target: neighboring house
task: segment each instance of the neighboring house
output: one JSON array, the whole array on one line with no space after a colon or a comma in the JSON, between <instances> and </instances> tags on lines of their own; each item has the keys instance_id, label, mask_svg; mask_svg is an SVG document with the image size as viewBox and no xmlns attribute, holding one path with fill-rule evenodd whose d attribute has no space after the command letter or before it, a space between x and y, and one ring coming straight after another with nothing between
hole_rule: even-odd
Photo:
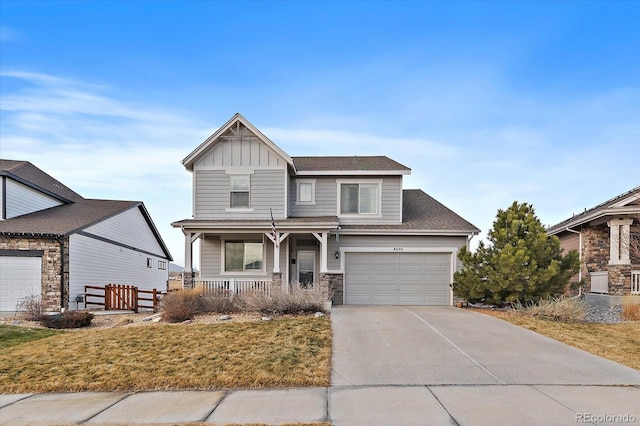
<instances>
[{"instance_id":1,"label":"neighboring house","mask_svg":"<svg viewBox=\"0 0 640 426\"><path fill-rule=\"evenodd\" d=\"M172 258L142 202L86 199L27 161L0 160L1 206L0 235L0 311L14 311L19 301L28 295L41 295L44 311L51 312L82 307L75 298L84 291L84 285L103 286L110 283L135 285L142 289L166 290L168 275L168 263Z\"/></svg>"},{"instance_id":2,"label":"neighboring house","mask_svg":"<svg viewBox=\"0 0 640 426\"><path fill-rule=\"evenodd\" d=\"M410 169L384 156L316 157L291 157L240 115L236 114L182 161L193 177L193 218L174 222L173 226L182 230L185 236L185 287L199 286L237 290L248 287L287 291L294 286L331 293L335 304L452 305L451 283L457 266L457 253L480 230L419 189L403 190L403 176L410 174ZM192 246L198 239L200 248L199 277L192 272Z\"/></svg>"},{"instance_id":3,"label":"neighboring house","mask_svg":"<svg viewBox=\"0 0 640 426\"><path fill-rule=\"evenodd\" d=\"M581 265L579 274L573 278L574 282L584 280L584 289L593 298L617 304L621 296L631 294L640 294L640 259L635 258L629 243L640 237L640 186L632 190L585 211L549 228L547 234L559 236L563 250L576 249L580 255Z\"/></svg>"}]
</instances>

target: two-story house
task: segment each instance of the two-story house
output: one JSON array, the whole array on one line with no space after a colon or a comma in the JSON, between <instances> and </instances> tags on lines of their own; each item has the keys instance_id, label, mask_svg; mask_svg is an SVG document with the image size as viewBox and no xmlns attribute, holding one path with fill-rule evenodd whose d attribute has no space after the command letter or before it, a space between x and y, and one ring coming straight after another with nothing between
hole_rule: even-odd
<instances>
[{"instance_id":1,"label":"two-story house","mask_svg":"<svg viewBox=\"0 0 640 426\"><path fill-rule=\"evenodd\" d=\"M554 225L547 230L548 235L557 235L564 250L577 250L580 255L580 272L573 278L573 282L583 282L587 300L597 303L613 305L621 304L623 295L640 294L640 257L633 249L640 246L640 186L607 201Z\"/></svg>"},{"instance_id":2,"label":"two-story house","mask_svg":"<svg viewBox=\"0 0 640 426\"><path fill-rule=\"evenodd\" d=\"M286 291L293 286L316 289L333 295L334 304L445 305L452 304L451 281L457 266L457 253L460 247L466 247L478 229L421 190L403 190L403 177L411 173L409 168L385 156L316 157L291 157L243 117L237 113L182 161L193 177L193 218L173 222L173 226L181 229L185 236L185 287L199 286L237 290L247 286L267 288L271 291ZM192 256L195 240L200 244L199 275L194 277Z\"/></svg>"},{"instance_id":3,"label":"two-story house","mask_svg":"<svg viewBox=\"0 0 640 426\"><path fill-rule=\"evenodd\" d=\"M143 290L166 290L168 275L168 263L172 258L143 203L136 201L125 201L86 199L43 171L26 161L0 160L0 311L15 311L20 301L29 296L40 296L45 311L54 312L64 309L83 308L85 286L104 286L108 284L121 284L134 285Z\"/></svg>"}]
</instances>

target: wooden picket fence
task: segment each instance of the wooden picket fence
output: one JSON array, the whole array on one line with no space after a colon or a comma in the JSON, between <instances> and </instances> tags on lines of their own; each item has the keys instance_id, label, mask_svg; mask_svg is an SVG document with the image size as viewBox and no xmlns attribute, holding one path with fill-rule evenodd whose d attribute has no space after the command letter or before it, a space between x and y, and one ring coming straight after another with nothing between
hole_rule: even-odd
<instances>
[{"instance_id":1,"label":"wooden picket fence","mask_svg":"<svg viewBox=\"0 0 640 426\"><path fill-rule=\"evenodd\" d=\"M103 287L93 286L85 286L85 307L90 305L97 306L101 306L106 310L128 310L137 312L141 309L152 309L155 313L158 309L159 294L156 289L150 290L140 290L137 286L128 285L108 284Z\"/></svg>"}]
</instances>

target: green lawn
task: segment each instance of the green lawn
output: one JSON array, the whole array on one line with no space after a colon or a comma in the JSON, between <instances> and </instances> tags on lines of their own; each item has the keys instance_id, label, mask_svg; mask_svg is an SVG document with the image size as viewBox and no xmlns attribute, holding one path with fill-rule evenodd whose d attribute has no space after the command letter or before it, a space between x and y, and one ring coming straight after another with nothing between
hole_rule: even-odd
<instances>
[{"instance_id":1,"label":"green lawn","mask_svg":"<svg viewBox=\"0 0 640 426\"><path fill-rule=\"evenodd\" d=\"M61 331L46 329L33 329L22 327L4 325L0 325L0 349L5 349L10 347L19 345L23 343L41 339L62 333Z\"/></svg>"}]
</instances>

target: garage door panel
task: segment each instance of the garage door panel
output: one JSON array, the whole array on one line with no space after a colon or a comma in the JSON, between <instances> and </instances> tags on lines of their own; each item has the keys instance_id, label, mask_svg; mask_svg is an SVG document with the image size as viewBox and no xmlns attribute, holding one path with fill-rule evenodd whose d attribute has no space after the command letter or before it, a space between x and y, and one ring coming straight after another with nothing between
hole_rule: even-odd
<instances>
[{"instance_id":1,"label":"garage door panel","mask_svg":"<svg viewBox=\"0 0 640 426\"><path fill-rule=\"evenodd\" d=\"M345 277L345 303L351 304L422 305L449 305L450 287L449 289L451 253L347 253Z\"/></svg>"},{"instance_id":2,"label":"garage door panel","mask_svg":"<svg viewBox=\"0 0 640 426\"><path fill-rule=\"evenodd\" d=\"M41 257L26 257L0 256L0 297L0 311L14 311L18 302L26 296L41 294Z\"/></svg>"}]
</instances>

